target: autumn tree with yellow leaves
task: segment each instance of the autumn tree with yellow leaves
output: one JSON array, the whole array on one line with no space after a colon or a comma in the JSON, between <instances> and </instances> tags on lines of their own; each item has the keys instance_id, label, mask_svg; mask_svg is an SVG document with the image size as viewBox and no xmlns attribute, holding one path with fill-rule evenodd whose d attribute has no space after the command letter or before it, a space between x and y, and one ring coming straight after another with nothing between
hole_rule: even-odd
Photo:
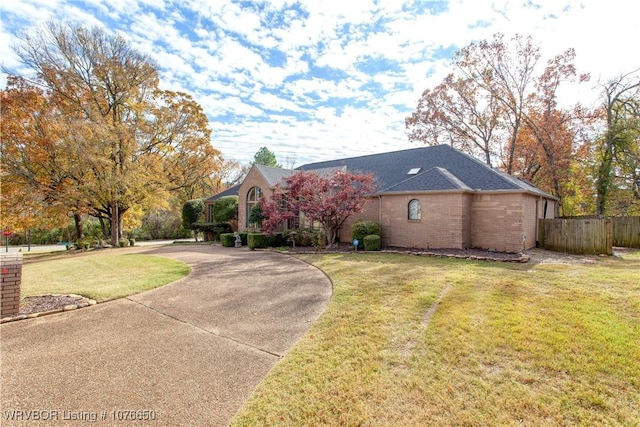
<instances>
[{"instance_id":1,"label":"autumn tree with yellow leaves","mask_svg":"<svg viewBox=\"0 0 640 427\"><path fill-rule=\"evenodd\" d=\"M123 238L123 219L126 212L171 204L179 207L186 200L209 195L219 189L226 164L219 151L212 146L208 120L201 107L188 94L161 90L158 85L158 67L148 56L136 50L121 36L112 36L99 29L51 22L46 26L26 35L15 49L25 66L33 71L33 75L9 77L7 89L2 92L2 201L3 217L11 218L16 227L25 226L18 219L27 215L62 220L71 216L76 219L77 236L81 237L80 215L88 213L109 224L112 244Z\"/></svg>"}]
</instances>

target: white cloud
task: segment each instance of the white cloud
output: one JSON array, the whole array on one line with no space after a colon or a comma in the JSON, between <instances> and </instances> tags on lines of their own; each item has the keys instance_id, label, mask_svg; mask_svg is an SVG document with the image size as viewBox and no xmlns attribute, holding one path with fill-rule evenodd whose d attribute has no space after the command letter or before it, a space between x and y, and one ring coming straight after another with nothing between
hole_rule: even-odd
<instances>
[{"instance_id":1,"label":"white cloud","mask_svg":"<svg viewBox=\"0 0 640 427\"><path fill-rule=\"evenodd\" d=\"M410 147L404 131L404 117L414 110L422 91L439 83L450 70L450 59L441 55L442 49L459 48L497 33L531 35L541 46L543 61L571 47L576 47L578 71L591 73L595 81L576 89L567 87L563 92L586 103L595 99L594 82L640 67L635 45L640 33L634 6L625 0L536 0L532 2L505 0L455 0L426 3L407 0L302 0L272 0L245 4L229 0L190 0L176 3L159 0L88 0L81 2L57 0L16 0L0 4L3 21L0 30L0 54L4 66L17 67L17 58L7 46L14 42L13 32L31 28L52 18L101 26L124 35L139 49L148 53L160 64L162 88L190 92L210 116L214 144L226 157L248 163L259 148L266 145L280 158L295 158L301 163ZM282 57L272 63L269 55L274 52ZM378 72L376 60L384 61ZM443 10L429 11L427 5Z\"/></svg>"}]
</instances>

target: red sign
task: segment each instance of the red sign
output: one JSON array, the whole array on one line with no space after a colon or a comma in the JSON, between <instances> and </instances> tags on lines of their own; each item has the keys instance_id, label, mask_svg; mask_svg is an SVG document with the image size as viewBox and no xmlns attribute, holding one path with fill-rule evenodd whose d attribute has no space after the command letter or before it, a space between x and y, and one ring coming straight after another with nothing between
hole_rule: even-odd
<instances>
[{"instance_id":1,"label":"red sign","mask_svg":"<svg viewBox=\"0 0 640 427\"><path fill-rule=\"evenodd\" d=\"M13 233L9 230L6 229L2 231L2 235L5 237L8 237Z\"/></svg>"}]
</instances>

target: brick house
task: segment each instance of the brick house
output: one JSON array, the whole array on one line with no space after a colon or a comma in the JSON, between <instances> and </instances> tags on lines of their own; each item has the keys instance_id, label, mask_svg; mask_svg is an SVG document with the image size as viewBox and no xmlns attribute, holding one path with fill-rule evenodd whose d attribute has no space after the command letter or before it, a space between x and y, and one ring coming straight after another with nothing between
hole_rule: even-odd
<instances>
[{"instance_id":1,"label":"brick house","mask_svg":"<svg viewBox=\"0 0 640 427\"><path fill-rule=\"evenodd\" d=\"M254 165L242 184L224 192L239 195L238 218L240 230L251 229L247 214L262 196L270 196L275 185L285 177L299 170L312 171L340 168L351 172L374 173L377 183L377 192L371 196L362 213L350 218L340 231L340 241L349 242L351 238L351 224L358 219L374 220L382 225L382 246L421 248L467 248L474 247L502 251L518 251L535 247L538 218L552 218L556 216L558 199L514 177L496 170L448 145L441 145L307 164L293 170ZM222 193L206 200L210 203L222 195Z\"/></svg>"}]
</instances>

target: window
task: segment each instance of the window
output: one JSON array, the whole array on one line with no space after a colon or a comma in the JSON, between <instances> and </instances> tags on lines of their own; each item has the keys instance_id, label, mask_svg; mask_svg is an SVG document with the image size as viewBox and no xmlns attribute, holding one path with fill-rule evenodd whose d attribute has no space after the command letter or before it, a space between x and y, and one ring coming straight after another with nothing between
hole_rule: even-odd
<instances>
[{"instance_id":1,"label":"window","mask_svg":"<svg viewBox=\"0 0 640 427\"><path fill-rule=\"evenodd\" d=\"M421 206L420 202L416 199L413 199L409 202L408 207L408 219L411 220L420 220L421 218Z\"/></svg>"},{"instance_id":2,"label":"window","mask_svg":"<svg viewBox=\"0 0 640 427\"><path fill-rule=\"evenodd\" d=\"M259 201L262 196L262 190L258 187L252 187L247 194L246 205L246 226L250 228L256 225L249 222L250 213L253 208L258 205Z\"/></svg>"},{"instance_id":3,"label":"window","mask_svg":"<svg viewBox=\"0 0 640 427\"><path fill-rule=\"evenodd\" d=\"M421 168L419 167L418 167L410 169L407 173L407 175L417 175Z\"/></svg>"}]
</instances>

